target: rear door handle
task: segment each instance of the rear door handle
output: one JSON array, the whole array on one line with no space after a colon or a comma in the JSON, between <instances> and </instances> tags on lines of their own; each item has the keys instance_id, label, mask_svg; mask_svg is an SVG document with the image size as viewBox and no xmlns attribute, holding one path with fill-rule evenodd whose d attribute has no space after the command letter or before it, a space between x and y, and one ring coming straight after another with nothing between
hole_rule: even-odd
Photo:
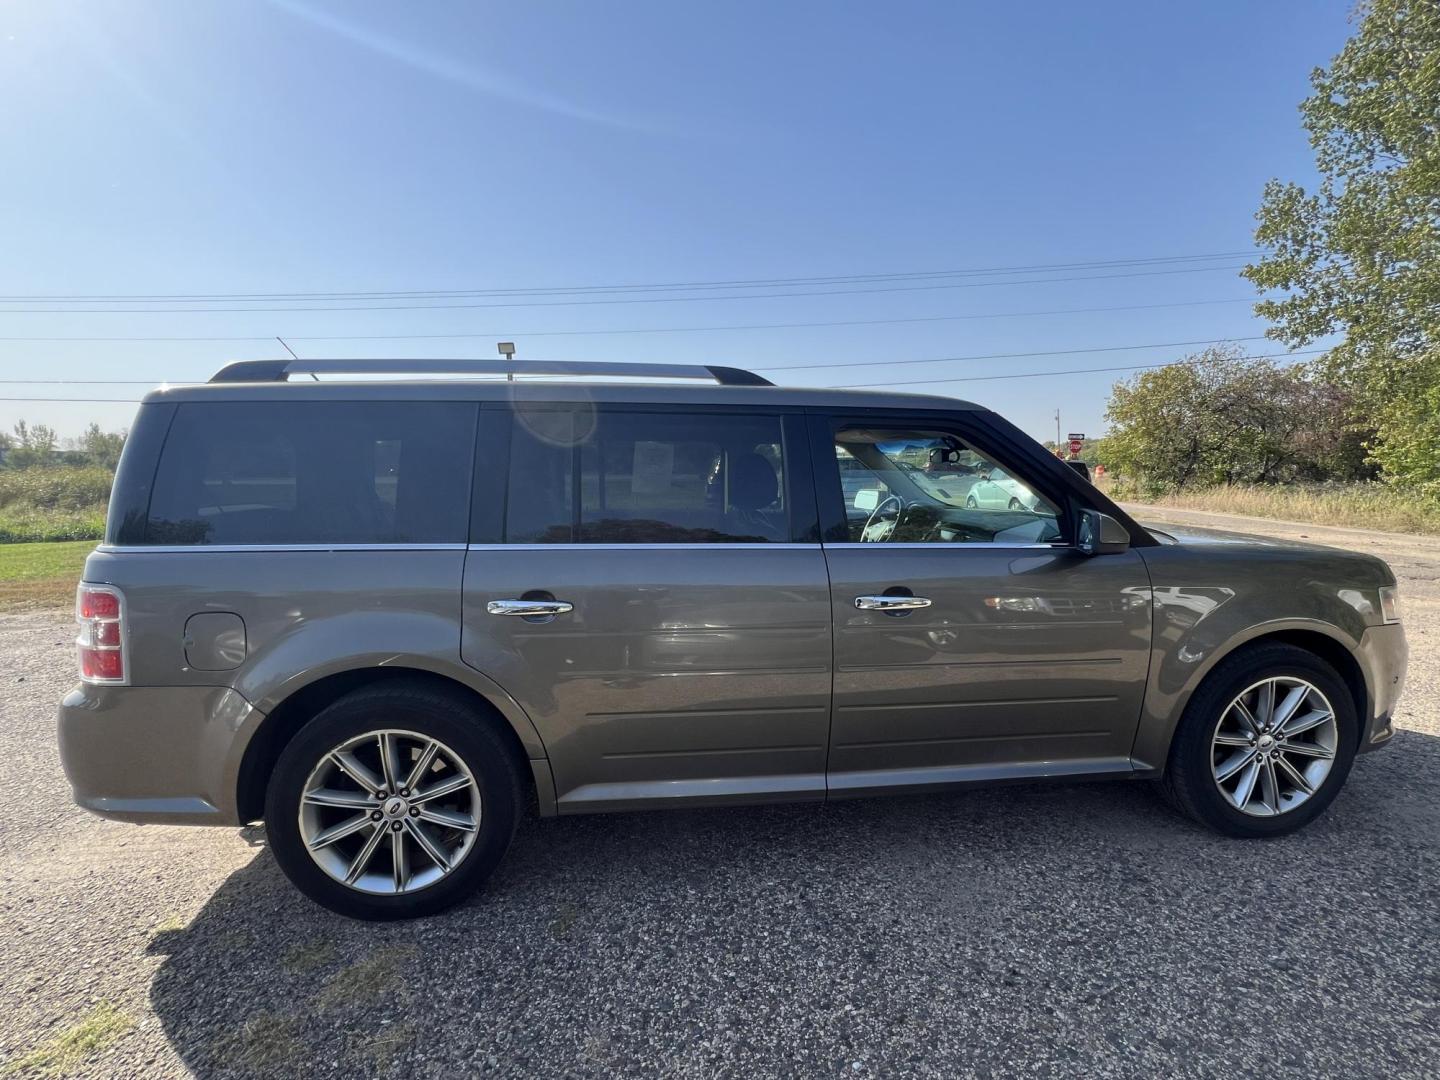
<instances>
[{"instance_id":1,"label":"rear door handle","mask_svg":"<svg viewBox=\"0 0 1440 1080\"><path fill-rule=\"evenodd\" d=\"M862 595L854 598L854 606L860 610L905 611L927 608L933 604L929 598L905 595Z\"/></svg>"},{"instance_id":2,"label":"rear door handle","mask_svg":"<svg viewBox=\"0 0 1440 1080\"><path fill-rule=\"evenodd\" d=\"M557 600L502 599L489 601L486 606L487 613L492 615L509 616L551 616L569 613L573 610L573 605L568 602Z\"/></svg>"}]
</instances>

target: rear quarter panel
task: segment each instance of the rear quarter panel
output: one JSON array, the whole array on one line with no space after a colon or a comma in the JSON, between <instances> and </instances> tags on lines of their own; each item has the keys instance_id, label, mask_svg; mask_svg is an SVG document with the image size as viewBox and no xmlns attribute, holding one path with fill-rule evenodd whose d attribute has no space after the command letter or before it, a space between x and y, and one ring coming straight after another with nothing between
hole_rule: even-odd
<instances>
[{"instance_id":1,"label":"rear quarter panel","mask_svg":"<svg viewBox=\"0 0 1440 1080\"><path fill-rule=\"evenodd\" d=\"M223 741L224 753L207 754L196 767L212 771L202 786L223 796L234 790L246 746L267 714L297 691L329 675L356 669L383 667L409 668L441 674L475 690L502 711L531 759L544 758L544 748L523 710L497 685L461 661L461 587L466 550L455 547L348 550L158 550L139 548L94 552L87 561L84 580L114 584L126 594L130 685L153 687L228 687L254 707L234 730L222 733L193 732L194 738L213 748ZM186 652L186 624L195 613L232 612L244 620L244 658L232 671L201 670L188 663ZM198 715L192 721L198 730L215 721ZM154 745L154 754L174 753L174 745Z\"/></svg>"}]
</instances>

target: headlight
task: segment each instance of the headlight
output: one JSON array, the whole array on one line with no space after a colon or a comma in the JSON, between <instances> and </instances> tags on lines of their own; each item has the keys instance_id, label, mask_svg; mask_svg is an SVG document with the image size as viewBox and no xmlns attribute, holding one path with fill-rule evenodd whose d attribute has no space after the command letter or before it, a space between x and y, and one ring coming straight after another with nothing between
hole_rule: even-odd
<instances>
[{"instance_id":1,"label":"headlight","mask_svg":"<svg viewBox=\"0 0 1440 1080\"><path fill-rule=\"evenodd\" d=\"M1383 622L1389 624L1399 623L1401 621L1397 585L1381 586L1379 590L1380 608Z\"/></svg>"}]
</instances>

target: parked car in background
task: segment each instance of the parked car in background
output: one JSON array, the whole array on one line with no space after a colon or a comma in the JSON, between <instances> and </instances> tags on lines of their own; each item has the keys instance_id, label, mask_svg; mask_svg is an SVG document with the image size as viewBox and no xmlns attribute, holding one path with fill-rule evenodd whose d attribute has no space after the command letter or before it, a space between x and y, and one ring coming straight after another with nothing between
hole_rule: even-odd
<instances>
[{"instance_id":1,"label":"parked car in background","mask_svg":"<svg viewBox=\"0 0 1440 1080\"><path fill-rule=\"evenodd\" d=\"M1000 466L995 466L978 476L966 495L966 506L974 508L1036 511L1041 501L1034 491L1008 474Z\"/></svg>"},{"instance_id":2,"label":"parked car in background","mask_svg":"<svg viewBox=\"0 0 1440 1080\"><path fill-rule=\"evenodd\" d=\"M977 405L936 397L776 387L740 369L606 364L294 360L232 364L206 385L155 390L140 407L114 482L105 542L88 558L77 596L79 683L59 706L60 753L79 805L123 821L231 825L263 821L276 862L306 895L342 914L381 920L435 912L471 894L502 860L520 816L835 798L1017 780L1111 777L1157 780L1183 813L1229 836L1269 837L1305 826L1335 798L1356 754L1388 741L1407 657L1391 570L1373 556L1223 535L1149 531L1013 425ZM427 378L497 373L708 379L710 386ZM411 379L289 382L289 375L411 375Z\"/></svg>"}]
</instances>

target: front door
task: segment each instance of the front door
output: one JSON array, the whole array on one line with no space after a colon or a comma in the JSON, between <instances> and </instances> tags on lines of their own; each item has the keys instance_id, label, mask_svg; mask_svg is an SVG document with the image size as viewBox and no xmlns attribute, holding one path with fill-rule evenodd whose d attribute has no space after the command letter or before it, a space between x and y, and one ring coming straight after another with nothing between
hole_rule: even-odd
<instances>
[{"instance_id":1,"label":"front door","mask_svg":"<svg viewBox=\"0 0 1440 1080\"><path fill-rule=\"evenodd\" d=\"M528 712L546 746L561 812L656 805L824 797L830 697L830 599L824 559L818 539L802 417L731 410L567 407L515 409L503 462L481 463L482 473L508 472L502 528L492 543L472 544L465 566L463 656L507 690Z\"/></svg>"},{"instance_id":2,"label":"front door","mask_svg":"<svg viewBox=\"0 0 1440 1080\"><path fill-rule=\"evenodd\" d=\"M1126 773L1145 683L1150 643L1150 589L1144 564L1136 552L1085 558L1073 546L1074 498L1022 453L961 415L954 417L854 416L812 417L812 438L834 620L834 699L827 786L834 795L899 786L1052 775Z\"/></svg>"}]
</instances>

